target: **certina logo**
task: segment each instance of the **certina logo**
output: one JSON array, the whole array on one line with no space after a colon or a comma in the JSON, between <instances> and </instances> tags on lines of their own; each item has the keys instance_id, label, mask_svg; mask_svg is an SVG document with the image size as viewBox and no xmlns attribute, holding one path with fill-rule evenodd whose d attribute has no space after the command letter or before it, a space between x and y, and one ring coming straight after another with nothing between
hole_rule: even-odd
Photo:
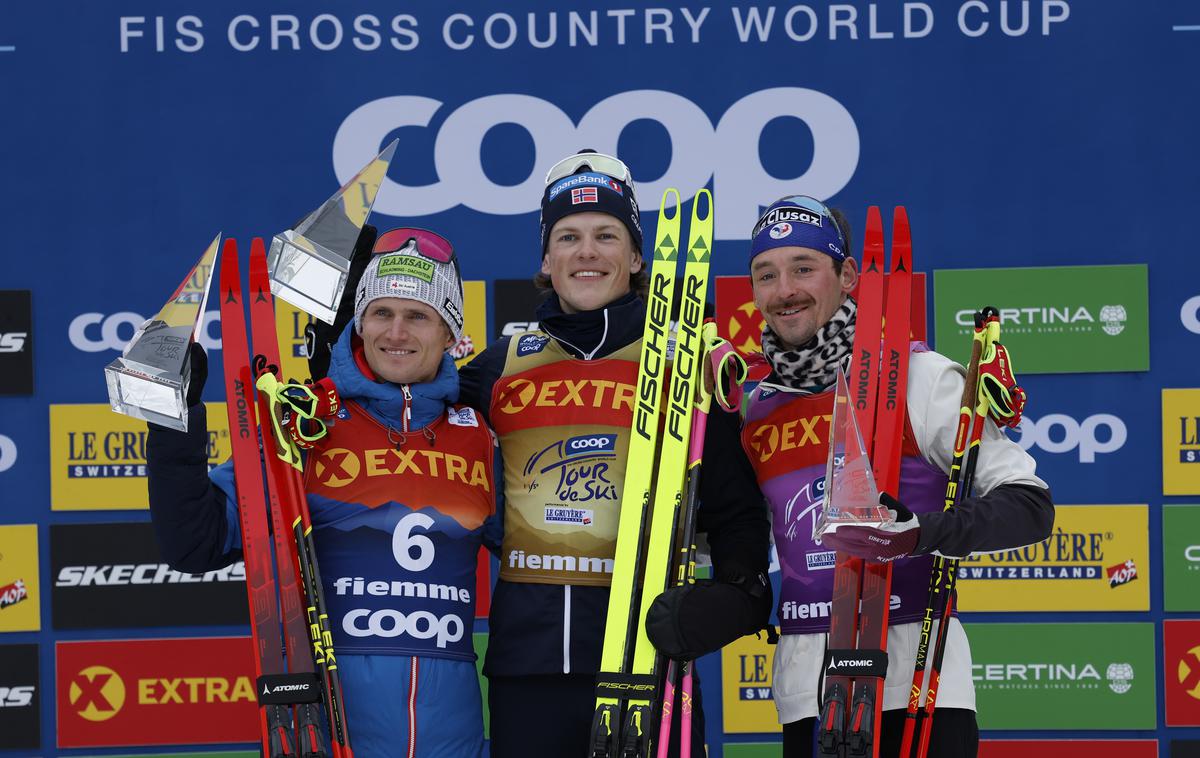
<instances>
[{"instance_id":1,"label":"certina logo","mask_svg":"<svg viewBox=\"0 0 1200 758\"><path fill-rule=\"evenodd\" d=\"M771 424L764 424L755 429L750 440L750 446L758 456L760 462L766 462L777 453L811 445L822 446L827 435L828 426L833 416L827 414L792 420L781 425Z\"/></svg>"},{"instance_id":2,"label":"certina logo","mask_svg":"<svg viewBox=\"0 0 1200 758\"><path fill-rule=\"evenodd\" d=\"M125 311L107 315L96 312L83 313L73 319L68 328L68 334L71 344L80 351L91 353L113 350L118 351L123 350L136 331L146 322L146 318L134 312ZM214 323L219 323L219 311L211 310L203 314L199 342L206 351L220 350L222 345L221 339L213 334L216 330L212 328Z\"/></svg>"},{"instance_id":3,"label":"certina logo","mask_svg":"<svg viewBox=\"0 0 1200 758\"><path fill-rule=\"evenodd\" d=\"M1055 689L1099 689L1105 681L1113 692L1121 695L1131 690L1134 677L1134 667L1126 662L1116 662L1105 665L1105 674L1102 678L1096 665L1091 662L1066 664L1038 662L984 664L972 664L972 677L980 689Z\"/></svg>"},{"instance_id":4,"label":"certina logo","mask_svg":"<svg viewBox=\"0 0 1200 758\"><path fill-rule=\"evenodd\" d=\"M522 357L539 353L545 348L549 341L548 337L530 334L521 337L518 343L516 351L516 357Z\"/></svg>"},{"instance_id":5,"label":"certina logo","mask_svg":"<svg viewBox=\"0 0 1200 758\"><path fill-rule=\"evenodd\" d=\"M12 687L0 686L0 708L17 708L30 706L33 702L36 690L34 685L25 685Z\"/></svg>"},{"instance_id":6,"label":"certina logo","mask_svg":"<svg viewBox=\"0 0 1200 758\"><path fill-rule=\"evenodd\" d=\"M1000 309L1000 318L1007 331L1015 333L1036 334L1061 332L1066 333L1094 332L1098 326L1104 333L1114 337L1124 330L1128 316L1123 304L1103 305L1096 314L1083 305L1060 304L1058 305ZM960 327L973 327L973 310L956 311L955 320Z\"/></svg>"},{"instance_id":7,"label":"certina logo","mask_svg":"<svg viewBox=\"0 0 1200 758\"><path fill-rule=\"evenodd\" d=\"M351 484L361 477L373 477L409 474L443 479L481 487L490 492L491 486L487 479L484 461L469 461L462 456L430 450L398 450L394 448L372 449L357 453L344 448L329 448L322 451L316 461L314 473L319 482L325 487L340 488Z\"/></svg>"},{"instance_id":8,"label":"certina logo","mask_svg":"<svg viewBox=\"0 0 1200 758\"><path fill-rule=\"evenodd\" d=\"M55 587L117 586L236 582L245 581L244 562L240 561L221 569L200 574L189 574L176 571L164 563L68 566L60 569L55 582Z\"/></svg>"},{"instance_id":9,"label":"certina logo","mask_svg":"<svg viewBox=\"0 0 1200 758\"><path fill-rule=\"evenodd\" d=\"M1184 558L1190 565L1188 570L1200 571L1200 544L1187 546L1184 551Z\"/></svg>"},{"instance_id":10,"label":"certina logo","mask_svg":"<svg viewBox=\"0 0 1200 758\"><path fill-rule=\"evenodd\" d=\"M1035 447L1049 453L1060 454L1079 450L1078 459L1081 463L1094 463L1097 455L1111 453L1121 449L1127 440L1127 429L1125 424L1118 416L1102 413L1088 416L1080 422L1065 414L1050 414L1038 419L1025 415L1017 428L1020 437L1015 440L1025 451Z\"/></svg>"},{"instance_id":11,"label":"certina logo","mask_svg":"<svg viewBox=\"0 0 1200 758\"><path fill-rule=\"evenodd\" d=\"M522 377L511 381L500 390L497 396L497 403L501 412L508 414L518 414L531 406L553 408L569 406L617 411L624 409L633 410L634 385L608 380L555 380L536 383Z\"/></svg>"},{"instance_id":12,"label":"certina logo","mask_svg":"<svg viewBox=\"0 0 1200 758\"><path fill-rule=\"evenodd\" d=\"M28 332L0 332L0 354L23 352L28 336Z\"/></svg>"},{"instance_id":13,"label":"certina logo","mask_svg":"<svg viewBox=\"0 0 1200 758\"><path fill-rule=\"evenodd\" d=\"M11 469L16 462L18 457L18 449L15 443L10 437L0 434L0 473Z\"/></svg>"},{"instance_id":14,"label":"certina logo","mask_svg":"<svg viewBox=\"0 0 1200 758\"><path fill-rule=\"evenodd\" d=\"M1180 312L1180 317L1182 325L1190 332L1200 335L1200 294L1190 298L1183 303Z\"/></svg>"},{"instance_id":15,"label":"certina logo","mask_svg":"<svg viewBox=\"0 0 1200 758\"><path fill-rule=\"evenodd\" d=\"M745 231L755 225L761 206L800 187L819 199L834 195L850 181L859 163L860 137L853 117L841 103L824 93L804 88L782 87L753 92L731 104L715 125L694 102L676 93L659 90L635 90L615 94L594 104L576 124L558 105L526 94L494 94L458 105L442 118L446 104L433 98L402 94L367 102L350 113L338 129L332 148L333 167L343 185L376 155L387 136L405 127L436 128L433 152L437 182L413 187L384 178L374 208L385 215L409 217L436 214L463 204L482 213L513 215L536 211L544 187L542 172L555 160L584 143L613 154L624 129L634 121L649 120L660 123L670 138L671 165L661 177L640 187L642 197L659 197L667 187L703 187L712 177L714 193L724 199L722 211L716 219L716 240L745 239ZM507 185L496 184L483 168L482 142L493 126L513 123L528 132L534 147L533 169L523 182ZM769 123L781 118L798 119L806 125L813 144L813 159L801 176L783 176L760 161L760 134Z\"/></svg>"}]
</instances>

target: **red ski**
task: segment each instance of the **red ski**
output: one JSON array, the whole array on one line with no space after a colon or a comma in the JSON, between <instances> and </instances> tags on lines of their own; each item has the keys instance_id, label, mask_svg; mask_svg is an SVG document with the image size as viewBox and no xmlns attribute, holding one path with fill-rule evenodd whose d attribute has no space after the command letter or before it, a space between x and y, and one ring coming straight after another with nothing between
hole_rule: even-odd
<instances>
[{"instance_id":1,"label":"red ski","mask_svg":"<svg viewBox=\"0 0 1200 758\"><path fill-rule=\"evenodd\" d=\"M873 464L875 478L881 492L898 493L901 443L904 426L911 311L911 241L906 210L899 206L894 211L890 268L885 295L883 276L883 241L882 222L878 206L869 208L864 243L863 272L860 280L852 364L849 386L856 417ZM866 756L878 757L883 684L887 667L886 649L892 565L867 562L841 553L837 554L826 667L839 673L827 674L818 735L818 755L839 758ZM853 661L853 677L846 675L847 668L836 664ZM852 678L854 689L847 708Z\"/></svg>"}]
</instances>

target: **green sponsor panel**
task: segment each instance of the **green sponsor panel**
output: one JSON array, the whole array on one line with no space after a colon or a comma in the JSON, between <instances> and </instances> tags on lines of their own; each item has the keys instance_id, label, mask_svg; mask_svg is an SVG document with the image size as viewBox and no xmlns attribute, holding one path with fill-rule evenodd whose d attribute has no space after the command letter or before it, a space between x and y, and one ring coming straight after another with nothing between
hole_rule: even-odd
<instances>
[{"instance_id":1,"label":"green sponsor panel","mask_svg":"<svg viewBox=\"0 0 1200 758\"><path fill-rule=\"evenodd\" d=\"M782 758L782 742L760 743L727 743L723 747L723 758Z\"/></svg>"},{"instance_id":2,"label":"green sponsor panel","mask_svg":"<svg viewBox=\"0 0 1200 758\"><path fill-rule=\"evenodd\" d=\"M1146 264L1126 265L942 270L934 271L936 345L941 352L965 364L969 356L973 326L971 314L982 306L992 305L1001 310L1002 338L1012 353L1016 374L1141 371L1149 370L1148 281Z\"/></svg>"},{"instance_id":3,"label":"green sponsor panel","mask_svg":"<svg viewBox=\"0 0 1200 758\"><path fill-rule=\"evenodd\" d=\"M490 715L488 705L488 682L482 671L483 665L488 643L488 634L483 632L473 633L473 645L477 658L476 663L483 704L483 722L485 739L490 739Z\"/></svg>"},{"instance_id":4,"label":"green sponsor panel","mask_svg":"<svg viewBox=\"0 0 1200 758\"><path fill-rule=\"evenodd\" d=\"M1155 627L1153 623L972 623L966 625L973 659L972 674L976 690L978 718L980 729L1058 730L1075 729L1153 729L1156 725Z\"/></svg>"},{"instance_id":5,"label":"green sponsor panel","mask_svg":"<svg viewBox=\"0 0 1200 758\"><path fill-rule=\"evenodd\" d=\"M1200 505L1164 505L1162 509L1163 551L1164 610L1169 612L1200 611Z\"/></svg>"}]
</instances>

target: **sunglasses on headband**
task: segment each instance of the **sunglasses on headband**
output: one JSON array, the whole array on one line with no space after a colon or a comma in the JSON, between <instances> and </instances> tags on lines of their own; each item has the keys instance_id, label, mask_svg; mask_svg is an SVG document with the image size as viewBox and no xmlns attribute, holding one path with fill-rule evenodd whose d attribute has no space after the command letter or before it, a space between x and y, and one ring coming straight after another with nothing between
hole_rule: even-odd
<instances>
[{"instance_id":1,"label":"sunglasses on headband","mask_svg":"<svg viewBox=\"0 0 1200 758\"><path fill-rule=\"evenodd\" d=\"M577 173L580 168L587 167L590 171L606 175L619 180L629 186L633 187L633 179L627 166L617 158L605 154L594 152L586 152L570 156L556 163L547 173L545 183L547 185Z\"/></svg>"},{"instance_id":2,"label":"sunglasses on headband","mask_svg":"<svg viewBox=\"0 0 1200 758\"><path fill-rule=\"evenodd\" d=\"M416 228L397 228L384 233L378 237L373 249L373 254L378 255L396 253L415 254L438 263L447 263L453 266L461 287L461 277L458 260L453 247L447 239L438 234L428 230Z\"/></svg>"}]
</instances>

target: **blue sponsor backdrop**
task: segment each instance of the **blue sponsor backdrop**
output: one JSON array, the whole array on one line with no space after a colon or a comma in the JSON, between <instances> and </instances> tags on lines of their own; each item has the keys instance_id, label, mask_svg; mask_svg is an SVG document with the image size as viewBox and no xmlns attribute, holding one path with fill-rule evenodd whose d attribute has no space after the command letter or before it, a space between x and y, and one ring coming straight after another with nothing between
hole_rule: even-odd
<instances>
[{"instance_id":1,"label":"blue sponsor backdrop","mask_svg":"<svg viewBox=\"0 0 1200 758\"><path fill-rule=\"evenodd\" d=\"M664 186L713 188L718 210L715 274L744 272L746 235L760 206L785 193L804 190L844 207L859 231L868 203L909 207L918 269L1149 262L1152 371L1132 374L1026 377L1031 416L1112 414L1126 430L1124 445L1086 461L1080 451L1035 454L1060 503L1150 502L1152 554L1158 550L1161 494L1159 388L1195 386L1200 329L1200 266L1188 220L1198 197L1197 90L1190 80L1200 61L1200 9L1193 3L1071 0L671 5L511 2L501 12L483 4L114 1L10 3L0 6L0 207L4 218L2 288L32 290L38 348L34 397L0 397L0 476L7 524L142 519L144 514L49 512L47 404L106 400L101 371L140 318L154 312L217 230L241 239L275 233L317 205L390 138L401 142L373 221L378 225L419 224L443 232L457 245L468 278L493 280L536 269L537 208L543 171L556 159L583 146L618 152L633 167L647 224ZM718 667L704 667L710 745L721 744ZM41 641L42 671L53 671L52 641L80 636L50 631L48 603L41 634L8 634L12 642ZM43 687L43 735L54 734L51 687ZM1062 620L1160 620L1159 611ZM41 529L43 581L49 580L48 534Z\"/></svg>"}]
</instances>

